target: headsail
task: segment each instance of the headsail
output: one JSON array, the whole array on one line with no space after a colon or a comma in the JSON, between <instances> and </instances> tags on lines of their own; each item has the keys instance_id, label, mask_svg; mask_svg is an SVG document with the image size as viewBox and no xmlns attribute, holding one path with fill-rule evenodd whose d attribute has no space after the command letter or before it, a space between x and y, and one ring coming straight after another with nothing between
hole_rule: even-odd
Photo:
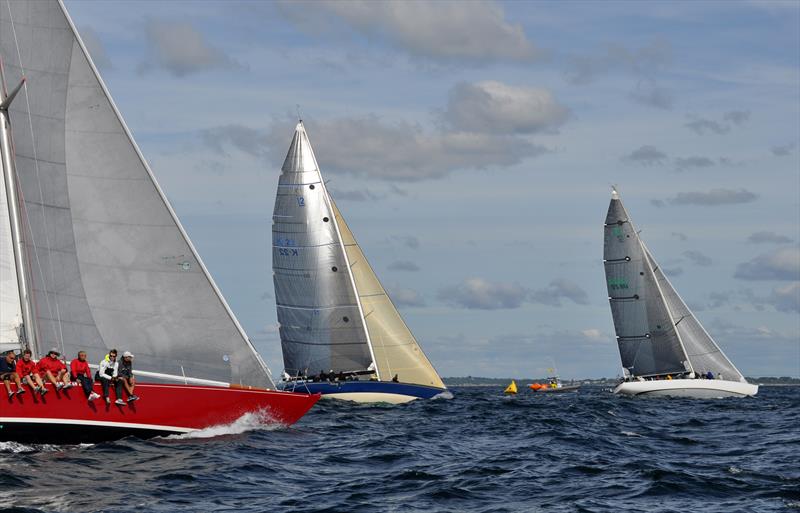
<instances>
[{"instance_id":1,"label":"headsail","mask_svg":"<svg viewBox=\"0 0 800 513\"><path fill-rule=\"evenodd\" d=\"M91 359L99 359L111 346L135 352L139 370L257 386L272 385L265 365L258 356L205 268L131 136L65 10L59 0L35 2L0 0L0 57L4 61L7 82L14 83L27 76L26 87L10 108L21 194L26 247L31 266L39 351L54 346L69 356L82 349L89 351Z\"/></svg>"},{"instance_id":2,"label":"headsail","mask_svg":"<svg viewBox=\"0 0 800 513\"><path fill-rule=\"evenodd\" d=\"M445 388L444 384L398 312L370 265L337 207L332 200L333 208L352 270L359 299L363 309L377 365L383 380L388 380L397 375L399 381L436 387Z\"/></svg>"},{"instance_id":3,"label":"headsail","mask_svg":"<svg viewBox=\"0 0 800 513\"><path fill-rule=\"evenodd\" d=\"M654 263L649 261L628 214L615 190L609 206L605 224L604 261L609 298L623 367L629 373L636 376L684 372L688 368L685 354L653 274Z\"/></svg>"},{"instance_id":4,"label":"headsail","mask_svg":"<svg viewBox=\"0 0 800 513\"><path fill-rule=\"evenodd\" d=\"M743 376L717 345L679 295L655 261L649 251L645 249L648 258L653 262L655 276L663 293L666 304L669 309L694 372L704 374L711 370L716 376L722 375L727 380L746 382Z\"/></svg>"},{"instance_id":5,"label":"headsail","mask_svg":"<svg viewBox=\"0 0 800 513\"><path fill-rule=\"evenodd\" d=\"M315 157L304 127L301 121L297 126L280 175L273 217L273 276L285 371L293 376L317 374L321 371L347 372L368 370L373 361L359 303L334 217L333 208L325 189Z\"/></svg>"}]
</instances>

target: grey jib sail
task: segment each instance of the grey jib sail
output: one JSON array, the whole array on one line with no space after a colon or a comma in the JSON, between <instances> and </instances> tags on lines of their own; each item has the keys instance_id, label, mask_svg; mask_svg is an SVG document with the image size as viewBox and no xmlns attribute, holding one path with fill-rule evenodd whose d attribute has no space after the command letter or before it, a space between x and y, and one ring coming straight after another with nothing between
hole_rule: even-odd
<instances>
[{"instance_id":1,"label":"grey jib sail","mask_svg":"<svg viewBox=\"0 0 800 513\"><path fill-rule=\"evenodd\" d=\"M347 261L335 222L334 212L328 198L313 151L301 121L297 127L280 174L273 219L273 261L274 283L285 370L292 375L308 375L331 371L362 371L368 369L373 361L368 344L367 336Z\"/></svg>"},{"instance_id":2,"label":"grey jib sail","mask_svg":"<svg viewBox=\"0 0 800 513\"><path fill-rule=\"evenodd\" d=\"M61 2L0 0L0 52L7 82L15 85L25 75L28 84L10 108L18 174L21 189L23 226L37 317L37 345L40 354L53 345L70 357L82 348L96 361L111 347L132 350L139 370L257 386L272 385L265 367L206 271L123 122Z\"/></svg>"},{"instance_id":3,"label":"grey jib sail","mask_svg":"<svg viewBox=\"0 0 800 513\"><path fill-rule=\"evenodd\" d=\"M604 263L609 297L623 368L632 375L642 376L659 374L683 372L688 369L684 352L654 278L652 268L624 206L615 193L609 206L605 224Z\"/></svg>"}]
</instances>

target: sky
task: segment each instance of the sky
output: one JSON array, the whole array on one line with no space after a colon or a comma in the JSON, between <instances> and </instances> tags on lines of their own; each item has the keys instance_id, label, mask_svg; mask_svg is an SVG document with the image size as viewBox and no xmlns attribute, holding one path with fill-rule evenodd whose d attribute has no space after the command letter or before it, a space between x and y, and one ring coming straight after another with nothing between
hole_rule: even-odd
<instances>
[{"instance_id":1,"label":"sky","mask_svg":"<svg viewBox=\"0 0 800 513\"><path fill-rule=\"evenodd\" d=\"M271 218L278 176L298 117L302 117L328 186L369 260L441 376L536 377L555 365L562 377L613 377L621 373L602 265L603 223L614 183L639 231L674 285L721 347L746 376L800 376L800 3L795 1L677 2L275 2L211 1L105 2L66 0L66 5L126 121L217 284L275 375L282 367L271 273Z\"/></svg>"}]
</instances>

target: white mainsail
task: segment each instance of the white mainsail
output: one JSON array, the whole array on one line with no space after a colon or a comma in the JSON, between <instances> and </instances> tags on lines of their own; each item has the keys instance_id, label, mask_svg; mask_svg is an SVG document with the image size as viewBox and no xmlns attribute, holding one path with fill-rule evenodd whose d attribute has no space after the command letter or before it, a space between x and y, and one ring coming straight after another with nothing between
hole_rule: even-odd
<instances>
[{"instance_id":1,"label":"white mainsail","mask_svg":"<svg viewBox=\"0 0 800 513\"><path fill-rule=\"evenodd\" d=\"M278 316L286 372L291 375L311 375L320 371L360 371L373 370L381 381L390 381L395 375L400 382L444 388L443 383L398 312L368 262L341 213L328 193L304 127L301 121L297 126L280 176L273 220L273 265Z\"/></svg>"},{"instance_id":2,"label":"white mainsail","mask_svg":"<svg viewBox=\"0 0 800 513\"><path fill-rule=\"evenodd\" d=\"M0 0L0 52L7 82L14 84L26 77L26 87L9 109L13 131L16 168L19 182L25 249L28 257L36 317L36 337L39 353L56 346L68 357L87 349L90 359L99 360L112 346L135 353L138 370L255 386L272 386L268 371L205 268L122 119L62 3L54 0L32 2Z\"/></svg>"},{"instance_id":3,"label":"white mainsail","mask_svg":"<svg viewBox=\"0 0 800 513\"><path fill-rule=\"evenodd\" d=\"M20 349L19 330L22 321L22 312L11 233L11 222L5 184L0 175L0 351L6 351L12 349L16 350Z\"/></svg>"},{"instance_id":4,"label":"white mainsail","mask_svg":"<svg viewBox=\"0 0 800 513\"><path fill-rule=\"evenodd\" d=\"M631 376L680 373L688 371L703 373L710 371L728 380L746 382L742 375L724 354L680 297L640 238L616 190L613 190L605 225L604 262L609 298L623 367Z\"/></svg>"}]
</instances>

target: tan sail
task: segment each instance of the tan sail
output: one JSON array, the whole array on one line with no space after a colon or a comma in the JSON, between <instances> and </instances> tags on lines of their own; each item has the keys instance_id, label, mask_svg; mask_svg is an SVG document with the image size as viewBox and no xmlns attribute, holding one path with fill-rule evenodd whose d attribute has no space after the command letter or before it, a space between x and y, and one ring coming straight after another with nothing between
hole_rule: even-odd
<instances>
[{"instance_id":1,"label":"tan sail","mask_svg":"<svg viewBox=\"0 0 800 513\"><path fill-rule=\"evenodd\" d=\"M397 375L400 382L445 388L444 384L398 312L367 260L335 203L331 202L351 268L372 344L376 363L382 379L388 380Z\"/></svg>"}]
</instances>

